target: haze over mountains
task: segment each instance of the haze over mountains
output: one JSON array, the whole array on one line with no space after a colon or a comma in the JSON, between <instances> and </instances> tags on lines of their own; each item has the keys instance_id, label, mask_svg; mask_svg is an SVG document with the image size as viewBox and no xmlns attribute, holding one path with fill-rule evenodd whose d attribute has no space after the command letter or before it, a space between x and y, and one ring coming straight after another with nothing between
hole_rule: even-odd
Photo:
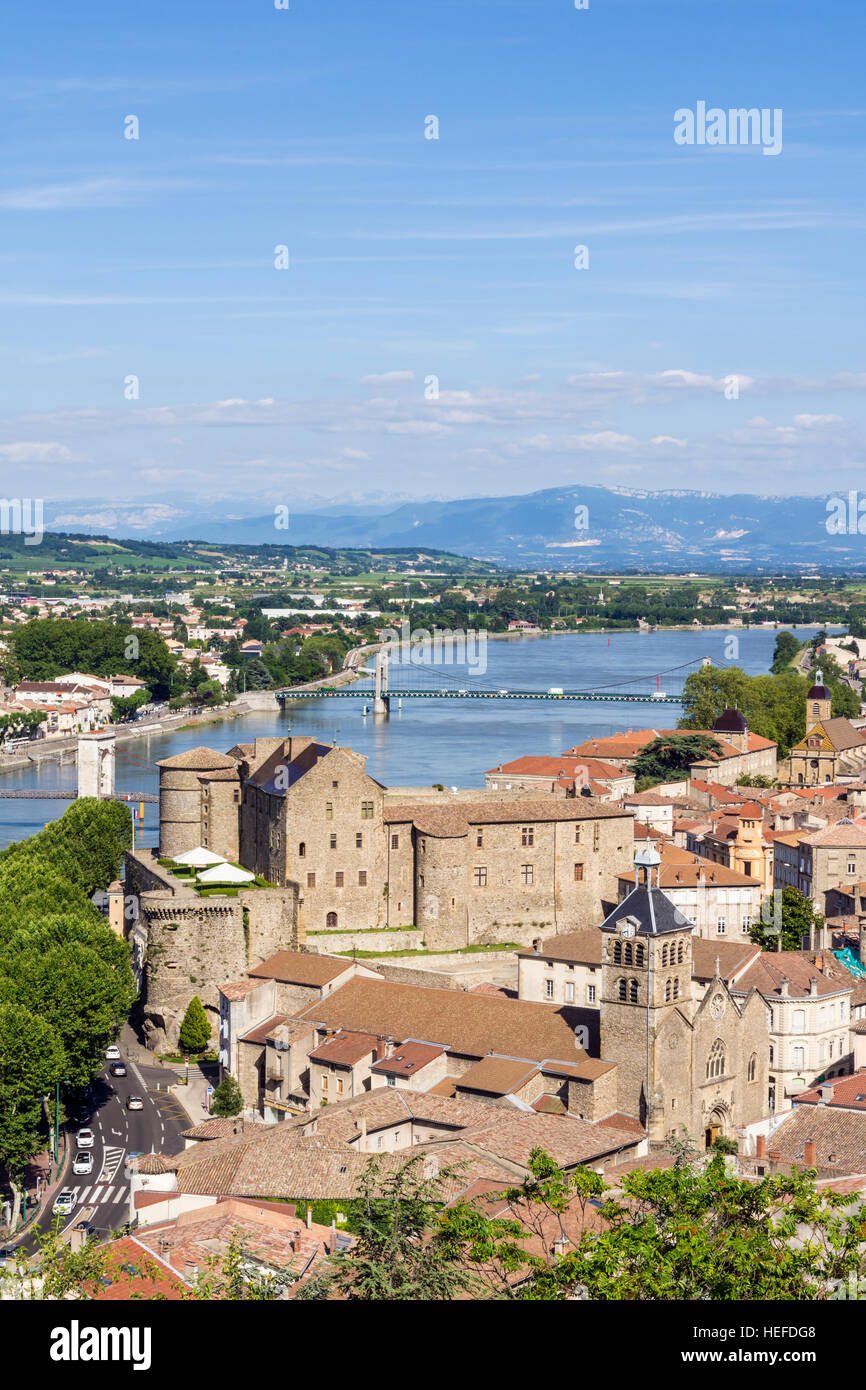
<instances>
[{"instance_id":1,"label":"haze over mountains","mask_svg":"<svg viewBox=\"0 0 866 1390\"><path fill-rule=\"evenodd\" d=\"M509 567L602 571L630 567L659 572L675 569L746 571L752 568L842 570L866 566L866 537L859 534L829 534L830 510L826 497L775 497L574 486L514 496L404 502L392 507L379 501L289 514L288 527L272 511L224 520L214 504L209 515L191 514L149 524L140 539L194 539L241 544L316 544L334 547L428 547L495 561ZM101 515L101 534L131 535L122 514L113 529Z\"/></svg>"}]
</instances>

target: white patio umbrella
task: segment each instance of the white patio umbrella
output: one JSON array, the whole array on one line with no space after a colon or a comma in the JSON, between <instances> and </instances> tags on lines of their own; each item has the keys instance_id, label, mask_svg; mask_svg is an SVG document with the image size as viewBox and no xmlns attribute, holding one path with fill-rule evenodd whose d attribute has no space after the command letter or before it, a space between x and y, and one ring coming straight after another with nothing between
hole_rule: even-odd
<instances>
[{"instance_id":1,"label":"white patio umbrella","mask_svg":"<svg viewBox=\"0 0 866 1390\"><path fill-rule=\"evenodd\" d=\"M225 857L214 853L202 847L198 847L174 858L174 862L196 868L206 868L210 866L227 863Z\"/></svg>"},{"instance_id":2,"label":"white patio umbrella","mask_svg":"<svg viewBox=\"0 0 866 1390\"><path fill-rule=\"evenodd\" d=\"M255 878L255 874L224 861L222 865L215 865L199 874L198 879L199 884L238 884L252 882Z\"/></svg>"}]
</instances>

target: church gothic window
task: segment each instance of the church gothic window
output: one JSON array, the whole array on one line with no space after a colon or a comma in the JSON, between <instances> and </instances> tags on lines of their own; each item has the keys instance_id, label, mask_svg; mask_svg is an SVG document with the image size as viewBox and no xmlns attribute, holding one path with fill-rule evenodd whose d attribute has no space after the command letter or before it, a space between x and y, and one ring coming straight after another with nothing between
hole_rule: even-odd
<instances>
[{"instance_id":1,"label":"church gothic window","mask_svg":"<svg viewBox=\"0 0 866 1390\"><path fill-rule=\"evenodd\" d=\"M757 1059L756 1054L753 1053L749 1059L748 1068L748 1079L750 1083L756 1080L757 1068Z\"/></svg>"},{"instance_id":2,"label":"church gothic window","mask_svg":"<svg viewBox=\"0 0 866 1390\"><path fill-rule=\"evenodd\" d=\"M634 1003L638 1003L638 981L632 978L629 983L629 1002Z\"/></svg>"},{"instance_id":3,"label":"church gothic window","mask_svg":"<svg viewBox=\"0 0 866 1390\"><path fill-rule=\"evenodd\" d=\"M638 966L643 966L645 953L643 944L638 943L635 948L635 964Z\"/></svg>"},{"instance_id":4,"label":"church gothic window","mask_svg":"<svg viewBox=\"0 0 866 1390\"><path fill-rule=\"evenodd\" d=\"M613 963L622 963L622 943L619 941L615 941L613 948Z\"/></svg>"},{"instance_id":5,"label":"church gothic window","mask_svg":"<svg viewBox=\"0 0 866 1390\"><path fill-rule=\"evenodd\" d=\"M627 1001L627 983L624 978L620 978L617 982L617 998L621 1001Z\"/></svg>"},{"instance_id":6,"label":"church gothic window","mask_svg":"<svg viewBox=\"0 0 866 1390\"><path fill-rule=\"evenodd\" d=\"M722 1076L725 1071L726 1057L725 1046L721 1039L716 1039L709 1054L706 1072L707 1079Z\"/></svg>"},{"instance_id":7,"label":"church gothic window","mask_svg":"<svg viewBox=\"0 0 866 1390\"><path fill-rule=\"evenodd\" d=\"M624 944L623 953L623 962L626 964L633 964L633 955L631 942Z\"/></svg>"},{"instance_id":8,"label":"church gothic window","mask_svg":"<svg viewBox=\"0 0 866 1390\"><path fill-rule=\"evenodd\" d=\"M665 984L665 1002L667 1003L671 1002L672 996L672 982L669 978Z\"/></svg>"},{"instance_id":9,"label":"church gothic window","mask_svg":"<svg viewBox=\"0 0 866 1390\"><path fill-rule=\"evenodd\" d=\"M668 947L666 943L662 949L661 960L661 964L663 967L668 965Z\"/></svg>"},{"instance_id":10,"label":"church gothic window","mask_svg":"<svg viewBox=\"0 0 866 1390\"><path fill-rule=\"evenodd\" d=\"M682 941L679 941L677 949L677 963L682 964L684 960L684 945Z\"/></svg>"}]
</instances>

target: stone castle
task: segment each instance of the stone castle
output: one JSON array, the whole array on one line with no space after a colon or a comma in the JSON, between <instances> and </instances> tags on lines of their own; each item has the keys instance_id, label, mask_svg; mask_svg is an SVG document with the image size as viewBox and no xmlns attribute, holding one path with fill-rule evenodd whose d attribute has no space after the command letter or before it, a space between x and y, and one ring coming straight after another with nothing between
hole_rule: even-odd
<instances>
[{"instance_id":1,"label":"stone castle","mask_svg":"<svg viewBox=\"0 0 866 1390\"><path fill-rule=\"evenodd\" d=\"M624 807L583 796L568 798L486 789L452 792L437 788L386 788L366 773L366 759L350 749L295 736L239 743L224 754L202 746L160 762L159 851L127 854L127 883L140 902L139 934L146 942L143 1000L145 1034L151 1044L174 1039L188 1001L196 993L209 1010L218 1010L217 986L277 951L302 946L308 932L418 927L428 948L445 950L498 941L528 942L540 932L560 933L595 924L617 901L619 876L633 865L633 816ZM201 846L258 875L259 883L230 894L205 895L171 873L171 860Z\"/></svg>"}]
</instances>

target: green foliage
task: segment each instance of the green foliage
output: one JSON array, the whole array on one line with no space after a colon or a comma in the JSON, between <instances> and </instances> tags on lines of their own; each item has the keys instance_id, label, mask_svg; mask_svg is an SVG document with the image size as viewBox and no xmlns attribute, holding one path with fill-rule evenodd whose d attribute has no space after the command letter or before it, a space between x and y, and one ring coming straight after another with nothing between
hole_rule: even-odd
<instances>
[{"instance_id":1,"label":"green foliage","mask_svg":"<svg viewBox=\"0 0 866 1390\"><path fill-rule=\"evenodd\" d=\"M110 930L90 898L116 877L124 844L129 842L131 820L127 805L81 798L41 833L0 852L0 1162L13 1179L44 1143L39 1132L42 1099L59 1081L79 1087L87 1083L103 1064L105 1048L129 1012L136 993L128 945Z\"/></svg>"},{"instance_id":2,"label":"green foliage","mask_svg":"<svg viewBox=\"0 0 866 1390\"><path fill-rule=\"evenodd\" d=\"M649 1171L637 1170L622 1178L622 1200L607 1199L598 1211L605 1224L603 1231L585 1231L578 1248L533 1276L523 1296L564 1299L582 1296L594 1300L746 1300L806 1301L826 1297L828 1284L859 1268L863 1218L846 1210L849 1196L815 1190L812 1175L798 1173L749 1182L728 1174L721 1154L700 1171L688 1166Z\"/></svg>"},{"instance_id":3,"label":"green foliage","mask_svg":"<svg viewBox=\"0 0 866 1390\"><path fill-rule=\"evenodd\" d=\"M209 1042L211 1031L211 1025L203 1006L198 996L194 996L188 1006L180 1029L179 1040L180 1045L185 1053L197 1053L203 1051Z\"/></svg>"},{"instance_id":4,"label":"green foliage","mask_svg":"<svg viewBox=\"0 0 866 1390\"><path fill-rule=\"evenodd\" d=\"M751 677L737 667L717 668L710 666L688 675L684 687L683 716L679 723L682 729L709 729L725 708L736 708L743 714L752 732L777 742L779 757L785 757L806 732L806 697L812 681L787 670L781 674ZM853 718L859 713L859 699L849 687L840 683L838 665L831 658L821 665L826 683L832 694L832 715Z\"/></svg>"},{"instance_id":5,"label":"green foliage","mask_svg":"<svg viewBox=\"0 0 866 1390\"><path fill-rule=\"evenodd\" d=\"M688 775L688 770L691 765L721 751L721 747L717 740L704 734L658 736L644 748L631 765L630 769L635 777L636 790L640 791L659 783L678 781Z\"/></svg>"},{"instance_id":6,"label":"green foliage","mask_svg":"<svg viewBox=\"0 0 866 1390\"><path fill-rule=\"evenodd\" d=\"M231 1117L239 1114L243 1108L243 1097L240 1086L235 1077L227 1073L221 1082L216 1086L211 1099L211 1114L220 1117Z\"/></svg>"},{"instance_id":7,"label":"green foliage","mask_svg":"<svg viewBox=\"0 0 866 1390\"><path fill-rule=\"evenodd\" d=\"M790 631L782 630L777 634L771 668L772 674L780 674L787 669L805 644L797 640Z\"/></svg>"},{"instance_id":8,"label":"green foliage","mask_svg":"<svg viewBox=\"0 0 866 1390\"><path fill-rule=\"evenodd\" d=\"M779 933L771 928L781 925L781 950L801 950L803 936L808 937L811 927L821 928L824 924L824 917L816 911L811 900L803 895L800 890L792 886L788 886L781 890L781 920L778 925L775 919L779 890L774 890L773 899L766 902L764 911L771 920L767 923L762 919L753 925L750 931L750 939L767 951L778 950Z\"/></svg>"},{"instance_id":9,"label":"green foliage","mask_svg":"<svg viewBox=\"0 0 866 1390\"><path fill-rule=\"evenodd\" d=\"M8 638L7 670L21 679L49 680L58 675L78 670L97 676L127 674L143 681L157 699L167 699L175 663L162 637L149 629L133 629L129 620L91 622L85 619L49 619L33 620L14 628Z\"/></svg>"}]
</instances>

